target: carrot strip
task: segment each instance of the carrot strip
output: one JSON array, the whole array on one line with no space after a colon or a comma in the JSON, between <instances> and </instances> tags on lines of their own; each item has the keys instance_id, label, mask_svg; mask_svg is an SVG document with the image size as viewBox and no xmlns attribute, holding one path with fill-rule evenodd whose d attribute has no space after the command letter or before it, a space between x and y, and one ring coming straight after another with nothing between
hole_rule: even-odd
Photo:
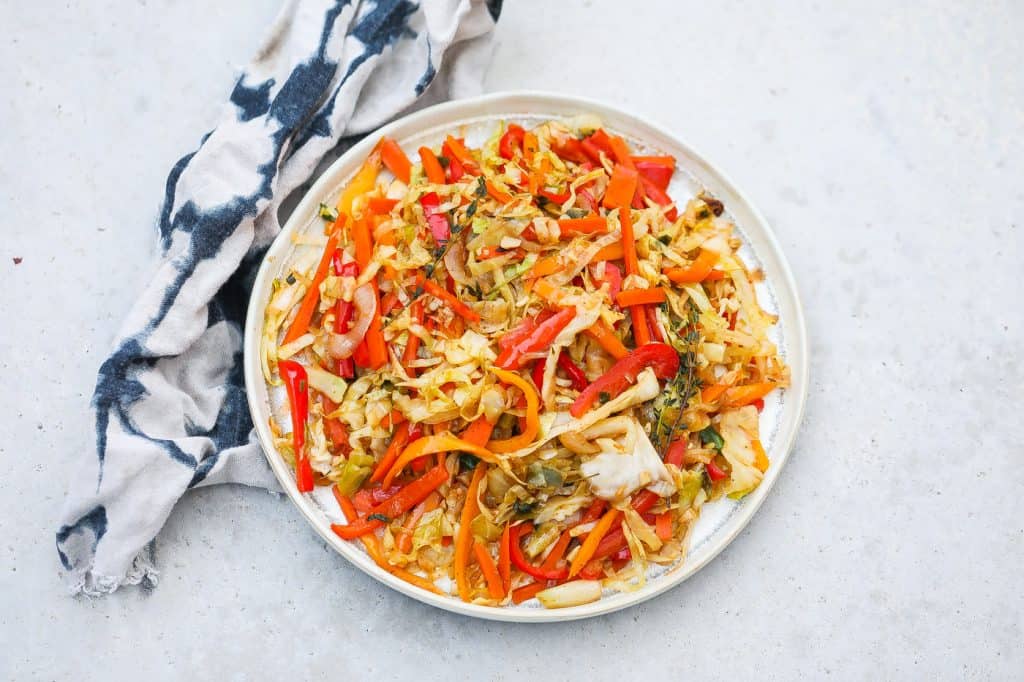
<instances>
[{"instance_id":1,"label":"carrot strip","mask_svg":"<svg viewBox=\"0 0 1024 682\"><path fill-rule=\"evenodd\" d=\"M607 512L597 523L587 536L577 553L570 566L570 577L574 576L591 560L601 540L605 535L618 520L621 514L619 510L613 508Z\"/></svg>"},{"instance_id":2,"label":"carrot strip","mask_svg":"<svg viewBox=\"0 0 1024 682\"><path fill-rule=\"evenodd\" d=\"M623 249L623 257L625 268L627 274L639 274L639 266L635 243L636 242L635 235L631 218L631 212L630 207L626 206L619 209L619 214L621 229Z\"/></svg>"},{"instance_id":3,"label":"carrot strip","mask_svg":"<svg viewBox=\"0 0 1024 682\"><path fill-rule=\"evenodd\" d=\"M617 163L621 164L631 169L635 169L635 165L633 159L630 154L628 146L624 139L618 136L610 136L609 141L609 145Z\"/></svg>"},{"instance_id":4,"label":"carrot strip","mask_svg":"<svg viewBox=\"0 0 1024 682\"><path fill-rule=\"evenodd\" d=\"M452 294L431 280L427 280L422 273L417 273L417 283L429 294L445 303L455 312L467 320L474 322L480 321L480 316L475 311Z\"/></svg>"},{"instance_id":5,"label":"carrot strip","mask_svg":"<svg viewBox=\"0 0 1024 682\"><path fill-rule=\"evenodd\" d=\"M547 588L546 582L534 582L518 588L512 592L512 600L514 604L519 604L532 598L539 592Z\"/></svg>"},{"instance_id":6,"label":"carrot strip","mask_svg":"<svg viewBox=\"0 0 1024 682\"><path fill-rule=\"evenodd\" d=\"M512 196L506 192L502 190L489 180L486 180L485 186L489 195L500 203L505 204L512 201Z\"/></svg>"},{"instance_id":7,"label":"carrot strip","mask_svg":"<svg viewBox=\"0 0 1024 682\"><path fill-rule=\"evenodd\" d=\"M712 267L719 260L719 254L713 251L702 249L698 257L688 267L668 268L663 271L666 276L672 281L676 283L697 283L702 281L708 277L712 271Z\"/></svg>"},{"instance_id":8,"label":"carrot strip","mask_svg":"<svg viewBox=\"0 0 1024 682\"><path fill-rule=\"evenodd\" d=\"M381 158L384 164L399 180L408 185L410 181L411 173L411 162L405 153L395 140L387 137L383 137L378 145L380 150Z\"/></svg>"},{"instance_id":9,"label":"carrot strip","mask_svg":"<svg viewBox=\"0 0 1024 682\"><path fill-rule=\"evenodd\" d=\"M574 219L561 219L557 221L562 234L569 232L573 232L581 234L587 234L604 233L609 231L608 223L606 218L602 216L591 216L587 217Z\"/></svg>"},{"instance_id":10,"label":"carrot strip","mask_svg":"<svg viewBox=\"0 0 1024 682\"><path fill-rule=\"evenodd\" d=\"M421 338L410 332L408 338L402 357L402 363L410 377L415 377L418 369L410 365L416 358L421 342ZM411 316L414 323L423 325L424 309L422 301L416 301L412 304L411 311Z\"/></svg>"},{"instance_id":11,"label":"carrot strip","mask_svg":"<svg viewBox=\"0 0 1024 682\"><path fill-rule=\"evenodd\" d=\"M338 238L338 232L333 230L309 287L305 294L298 311L284 338L283 343L290 343L304 334L308 329L319 300L319 286L324 280L330 267L332 258L337 250Z\"/></svg>"},{"instance_id":12,"label":"carrot strip","mask_svg":"<svg viewBox=\"0 0 1024 682\"><path fill-rule=\"evenodd\" d=\"M405 422L399 426L397 431L394 434L384 455L374 470L369 479L371 483L377 483L384 479L387 473L409 441L410 431L411 431L409 422Z\"/></svg>"},{"instance_id":13,"label":"carrot strip","mask_svg":"<svg viewBox=\"0 0 1024 682\"><path fill-rule=\"evenodd\" d=\"M524 133L523 142L523 152L524 158L528 165L533 163L534 156L539 149L539 143L537 135L530 131Z\"/></svg>"},{"instance_id":14,"label":"carrot strip","mask_svg":"<svg viewBox=\"0 0 1024 682\"><path fill-rule=\"evenodd\" d=\"M372 508L368 516L345 525L332 525L332 529L339 537L349 540L371 533L385 524L380 518L393 519L405 513L424 500L432 492L449 480L449 474L444 464L440 464L406 485L399 492Z\"/></svg>"},{"instance_id":15,"label":"carrot strip","mask_svg":"<svg viewBox=\"0 0 1024 682\"><path fill-rule=\"evenodd\" d=\"M482 414L461 434L462 440L477 446L481 447L485 446L490 437L495 425L487 420Z\"/></svg>"},{"instance_id":16,"label":"carrot strip","mask_svg":"<svg viewBox=\"0 0 1024 682\"><path fill-rule=\"evenodd\" d=\"M424 146L419 148L418 152L420 157L424 172L429 182L433 184L445 184L445 172L434 152L429 148Z\"/></svg>"},{"instance_id":17,"label":"carrot strip","mask_svg":"<svg viewBox=\"0 0 1024 682\"><path fill-rule=\"evenodd\" d=\"M551 550L541 565L541 571L552 571L557 568L558 563L563 557L572 539L569 530L565 530L553 546Z\"/></svg>"},{"instance_id":18,"label":"carrot strip","mask_svg":"<svg viewBox=\"0 0 1024 682\"><path fill-rule=\"evenodd\" d=\"M490 371L505 383L514 385L523 392L527 405L526 423L525 428L519 435L504 440L493 440L488 442L488 449L493 452L500 453L514 452L531 444L539 431L539 400L536 392L529 382L516 373L491 366Z\"/></svg>"},{"instance_id":19,"label":"carrot strip","mask_svg":"<svg viewBox=\"0 0 1024 682\"><path fill-rule=\"evenodd\" d=\"M635 155L631 157L634 164L644 162L669 167L674 169L676 164L675 158L671 156L637 156Z\"/></svg>"},{"instance_id":20,"label":"carrot strip","mask_svg":"<svg viewBox=\"0 0 1024 682\"><path fill-rule=\"evenodd\" d=\"M505 594L502 578L498 572L496 565L494 561L486 547L478 541L474 541L473 546L474 553L484 575L490 596L495 599L501 599Z\"/></svg>"},{"instance_id":21,"label":"carrot strip","mask_svg":"<svg viewBox=\"0 0 1024 682\"><path fill-rule=\"evenodd\" d=\"M752 384L732 387L726 390L724 395L723 402L723 407L740 407L748 405L763 397L776 387L776 384L771 382L762 382Z\"/></svg>"},{"instance_id":22,"label":"carrot strip","mask_svg":"<svg viewBox=\"0 0 1024 682\"><path fill-rule=\"evenodd\" d=\"M472 539L471 523L479 511L479 504L477 498L479 486L485 472L485 467L478 464L475 469L469 486L467 490L466 499L460 517L460 523L457 533L453 562L453 571L459 595L463 601L471 601L471 589L466 572L466 567Z\"/></svg>"},{"instance_id":23,"label":"carrot strip","mask_svg":"<svg viewBox=\"0 0 1024 682\"><path fill-rule=\"evenodd\" d=\"M606 351L616 359L620 359L629 354L628 350L604 321L599 319L597 323L584 331L583 333L597 341Z\"/></svg>"},{"instance_id":24,"label":"carrot strip","mask_svg":"<svg viewBox=\"0 0 1024 682\"><path fill-rule=\"evenodd\" d=\"M652 288L650 289L635 289L620 292L616 297L616 302L623 307L663 303L666 299L666 295L664 290L660 288Z\"/></svg>"},{"instance_id":25,"label":"carrot strip","mask_svg":"<svg viewBox=\"0 0 1024 682\"><path fill-rule=\"evenodd\" d=\"M655 532L659 539L666 541L672 538L673 533L672 526L672 511L666 511L656 516Z\"/></svg>"},{"instance_id":26,"label":"carrot strip","mask_svg":"<svg viewBox=\"0 0 1024 682\"><path fill-rule=\"evenodd\" d=\"M546 276L561 271L565 266L554 256L550 256L538 260L527 274L527 278L537 278Z\"/></svg>"},{"instance_id":27,"label":"carrot strip","mask_svg":"<svg viewBox=\"0 0 1024 682\"><path fill-rule=\"evenodd\" d=\"M629 207L635 194L638 181L638 172L620 163L615 165L602 202L606 208Z\"/></svg>"},{"instance_id":28,"label":"carrot strip","mask_svg":"<svg viewBox=\"0 0 1024 682\"><path fill-rule=\"evenodd\" d=\"M453 137L450 135L446 137L445 144L452 155L467 169L475 172L476 168L476 161L466 147L462 140Z\"/></svg>"},{"instance_id":29,"label":"carrot strip","mask_svg":"<svg viewBox=\"0 0 1024 682\"><path fill-rule=\"evenodd\" d=\"M504 592L507 594L511 586L511 550L510 546L511 530L510 524L506 522L499 544L498 569L499 575L501 576Z\"/></svg>"}]
</instances>

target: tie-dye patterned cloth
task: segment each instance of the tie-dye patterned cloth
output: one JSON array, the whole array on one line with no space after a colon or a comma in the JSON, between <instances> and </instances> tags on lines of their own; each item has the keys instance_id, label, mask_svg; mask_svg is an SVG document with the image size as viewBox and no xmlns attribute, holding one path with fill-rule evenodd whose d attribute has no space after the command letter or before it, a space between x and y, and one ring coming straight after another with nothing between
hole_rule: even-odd
<instances>
[{"instance_id":1,"label":"tie-dye patterned cloth","mask_svg":"<svg viewBox=\"0 0 1024 682\"><path fill-rule=\"evenodd\" d=\"M260 51L236 83L223 117L195 151L181 159L170 172L159 226L162 260L118 335L114 351L100 368L93 404L96 414L95 448L84 452L70 488L56 540L59 555L74 591L93 595L111 592L122 584L155 583L156 575L150 544L179 499L190 487L235 482L279 491L256 441L245 397L241 359L242 329L248 295L263 253L280 229L277 214L282 201L311 177L319 164L344 141L368 133L404 111L432 100L476 94L490 53L490 37L500 9L501 0L340 0L292 0L286 4Z\"/></svg>"}]
</instances>

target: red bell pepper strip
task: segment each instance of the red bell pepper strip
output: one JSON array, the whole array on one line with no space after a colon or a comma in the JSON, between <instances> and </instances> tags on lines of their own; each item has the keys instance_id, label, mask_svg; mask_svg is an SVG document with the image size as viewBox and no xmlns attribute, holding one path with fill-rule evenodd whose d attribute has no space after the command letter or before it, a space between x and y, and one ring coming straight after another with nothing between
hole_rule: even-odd
<instances>
[{"instance_id":1,"label":"red bell pepper strip","mask_svg":"<svg viewBox=\"0 0 1024 682\"><path fill-rule=\"evenodd\" d=\"M439 161L433 151L429 148L424 146L419 148L418 152L420 157L424 172L429 182L433 184L445 184L445 172Z\"/></svg>"},{"instance_id":2,"label":"red bell pepper strip","mask_svg":"<svg viewBox=\"0 0 1024 682\"><path fill-rule=\"evenodd\" d=\"M285 384L288 397L291 408L291 417L293 433L293 445L296 463L296 482L299 492L303 493L312 491L314 486L313 481L313 474L306 450L305 432L308 415L308 380L305 368L297 362L290 360L283 360L278 362L278 370Z\"/></svg>"},{"instance_id":3,"label":"red bell pepper strip","mask_svg":"<svg viewBox=\"0 0 1024 682\"><path fill-rule=\"evenodd\" d=\"M586 138L580 142L581 149L588 159L598 166L601 165L601 155L603 150L598 146L592 142L591 138Z\"/></svg>"},{"instance_id":4,"label":"red bell pepper strip","mask_svg":"<svg viewBox=\"0 0 1024 682\"><path fill-rule=\"evenodd\" d=\"M672 199L660 188L645 177L640 176L640 186L644 191L645 195L651 198L651 200L660 206L667 206L672 204ZM674 222L678 216L678 210L675 206L664 213L667 219Z\"/></svg>"},{"instance_id":5,"label":"red bell pepper strip","mask_svg":"<svg viewBox=\"0 0 1024 682\"><path fill-rule=\"evenodd\" d=\"M343 539L350 540L372 532L385 524L380 519L371 517L383 516L390 520L395 518L408 511L428 497L432 492L449 479L449 474L446 465L442 462L417 479L404 486L400 491L383 502L371 508L368 516L347 525L332 525L332 530Z\"/></svg>"},{"instance_id":6,"label":"red bell pepper strip","mask_svg":"<svg viewBox=\"0 0 1024 682\"><path fill-rule=\"evenodd\" d=\"M506 159L511 159L515 156L515 151L522 148L525 131L522 127L516 124L509 124L507 129L500 139L499 144L499 154Z\"/></svg>"},{"instance_id":7,"label":"red bell pepper strip","mask_svg":"<svg viewBox=\"0 0 1024 682\"><path fill-rule=\"evenodd\" d=\"M448 135L442 147L449 161L454 160L459 166L462 173L477 174L476 162L466 147L462 139L456 138Z\"/></svg>"},{"instance_id":8,"label":"red bell pepper strip","mask_svg":"<svg viewBox=\"0 0 1024 682\"><path fill-rule=\"evenodd\" d=\"M339 300L337 304L334 326L335 333L344 334L349 330L355 309L352 301ZM359 266L356 262L342 263L340 257L336 256L333 262L335 275L357 277L359 273ZM338 360L337 370L340 377L349 379L354 378L354 362L352 356Z\"/></svg>"},{"instance_id":9,"label":"red bell pepper strip","mask_svg":"<svg viewBox=\"0 0 1024 682\"><path fill-rule=\"evenodd\" d=\"M578 391L583 391L589 383L584 372L573 361L566 351L563 350L560 354L557 361L558 366L563 370L572 382L573 388Z\"/></svg>"},{"instance_id":10,"label":"red bell pepper strip","mask_svg":"<svg viewBox=\"0 0 1024 682\"><path fill-rule=\"evenodd\" d=\"M570 408L571 415L578 418L586 412L602 393L615 397L635 382L638 374L647 367L651 367L659 379L670 379L679 371L679 356L673 348L666 344L651 343L636 349L615 363L612 368L582 391Z\"/></svg>"},{"instance_id":11,"label":"red bell pepper strip","mask_svg":"<svg viewBox=\"0 0 1024 682\"><path fill-rule=\"evenodd\" d=\"M674 166L668 166L648 161L636 161L634 156L635 166L640 176L641 180L646 180L656 187L663 191L667 191L668 186L674 173Z\"/></svg>"},{"instance_id":12,"label":"red bell pepper strip","mask_svg":"<svg viewBox=\"0 0 1024 682\"><path fill-rule=\"evenodd\" d=\"M386 167L400 180L405 184L409 184L411 173L411 163L407 156L395 140L387 137L383 137L379 144L381 159Z\"/></svg>"},{"instance_id":13,"label":"red bell pepper strip","mask_svg":"<svg viewBox=\"0 0 1024 682\"><path fill-rule=\"evenodd\" d=\"M548 347L551 343L575 316L575 308L565 308L543 322L526 338L518 343L502 351L495 364L502 369L518 369L522 366L525 355L542 351Z\"/></svg>"},{"instance_id":14,"label":"red bell pepper strip","mask_svg":"<svg viewBox=\"0 0 1024 682\"><path fill-rule=\"evenodd\" d=\"M419 439L422 435L418 426L414 426L407 422L403 422L394 433L385 454L375 468L369 480L372 484L383 480L391 467L398 458L400 453L410 441Z\"/></svg>"},{"instance_id":15,"label":"red bell pepper strip","mask_svg":"<svg viewBox=\"0 0 1024 682\"><path fill-rule=\"evenodd\" d=\"M554 152L562 159L579 163L586 162L588 157L584 152L580 141L573 137L568 137L563 140L553 139L551 145Z\"/></svg>"},{"instance_id":16,"label":"red bell pepper strip","mask_svg":"<svg viewBox=\"0 0 1024 682\"><path fill-rule=\"evenodd\" d=\"M677 439L671 443L665 454L664 460L665 464L671 464L678 468L682 467L687 447L687 441L684 439Z\"/></svg>"},{"instance_id":17,"label":"red bell pepper strip","mask_svg":"<svg viewBox=\"0 0 1024 682\"><path fill-rule=\"evenodd\" d=\"M715 482L728 478L728 474L715 464L713 460L706 463L705 467L710 479Z\"/></svg>"},{"instance_id":18,"label":"red bell pepper strip","mask_svg":"<svg viewBox=\"0 0 1024 682\"><path fill-rule=\"evenodd\" d=\"M615 154L611 144L611 139L607 132L602 129L598 129L585 140L605 154L608 158L615 159ZM599 164L599 161L594 162Z\"/></svg>"},{"instance_id":19,"label":"red bell pepper strip","mask_svg":"<svg viewBox=\"0 0 1024 682\"><path fill-rule=\"evenodd\" d=\"M532 524L527 523L512 527L510 541L510 556L512 564L521 571L539 580L565 580L569 575L569 566L558 568L546 570L530 563L523 553L520 543L522 537L532 532L533 528Z\"/></svg>"},{"instance_id":20,"label":"red bell pepper strip","mask_svg":"<svg viewBox=\"0 0 1024 682\"><path fill-rule=\"evenodd\" d=\"M552 310L545 310L536 316L524 318L518 325L499 338L498 345L502 351L517 344L530 336L536 330L539 325L554 314Z\"/></svg>"},{"instance_id":21,"label":"red bell pepper strip","mask_svg":"<svg viewBox=\"0 0 1024 682\"><path fill-rule=\"evenodd\" d=\"M435 241L439 244L446 242L450 239L451 233L451 229L447 216L439 209L440 201L439 196L434 192L430 192L420 197L419 201L424 211L425 216L432 235Z\"/></svg>"},{"instance_id":22,"label":"red bell pepper strip","mask_svg":"<svg viewBox=\"0 0 1024 682\"><path fill-rule=\"evenodd\" d=\"M464 168L458 158L446 154L446 158L448 158L447 177L449 183L455 183L460 181L466 173ZM442 151L447 151L446 149Z\"/></svg>"},{"instance_id":23,"label":"red bell pepper strip","mask_svg":"<svg viewBox=\"0 0 1024 682\"><path fill-rule=\"evenodd\" d=\"M603 276L599 278L595 277L592 279L599 285L607 282L609 286L609 297L613 303L621 290L622 278L621 270L613 263L605 261Z\"/></svg>"},{"instance_id":24,"label":"red bell pepper strip","mask_svg":"<svg viewBox=\"0 0 1024 682\"><path fill-rule=\"evenodd\" d=\"M661 327L657 318L656 307L652 306L645 306L645 311L648 327L651 333L652 341L659 343L665 343L665 339Z\"/></svg>"},{"instance_id":25,"label":"red bell pepper strip","mask_svg":"<svg viewBox=\"0 0 1024 682\"><path fill-rule=\"evenodd\" d=\"M534 365L531 371L531 377L539 394L542 390L543 377L546 367L546 358L540 358Z\"/></svg>"},{"instance_id":26,"label":"red bell pepper strip","mask_svg":"<svg viewBox=\"0 0 1024 682\"><path fill-rule=\"evenodd\" d=\"M560 193L555 193L543 188L538 190L537 195L542 196L550 201L560 205L565 203L569 199L571 195L568 190Z\"/></svg>"},{"instance_id":27,"label":"red bell pepper strip","mask_svg":"<svg viewBox=\"0 0 1024 682\"><path fill-rule=\"evenodd\" d=\"M401 490L403 486L393 485L387 488L378 487L361 489L354 494L351 499L354 507L360 512L364 514L369 514L372 508L388 500Z\"/></svg>"}]
</instances>

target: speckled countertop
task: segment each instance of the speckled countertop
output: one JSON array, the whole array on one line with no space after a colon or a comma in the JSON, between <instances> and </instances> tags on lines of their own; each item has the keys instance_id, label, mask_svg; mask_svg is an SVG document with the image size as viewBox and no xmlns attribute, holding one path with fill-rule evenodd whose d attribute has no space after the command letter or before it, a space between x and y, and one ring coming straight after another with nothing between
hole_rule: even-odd
<instances>
[{"instance_id":1,"label":"speckled countertop","mask_svg":"<svg viewBox=\"0 0 1024 682\"><path fill-rule=\"evenodd\" d=\"M93 601L65 596L52 536L72 460L92 429L88 404L97 366L155 253L153 223L167 170L212 123L239 65L247 59L276 10L277 0L2 4L0 11L0 274L0 460L0 679L260 679L274 677L353 679L711 679L1024 678L1024 596L1019 577L1024 558L1023 277L1024 77L1024 4L852 2L848 3L507 2L486 90L545 88L606 100L665 124L729 172L771 221L802 289L812 349L810 393L805 423L784 476L746 531L703 572L657 600L601 619L563 625L528 626L480 622L431 609L385 588L348 565L316 537L287 500L240 487L201 490L186 497L156 541L161 585Z\"/></svg>"}]
</instances>

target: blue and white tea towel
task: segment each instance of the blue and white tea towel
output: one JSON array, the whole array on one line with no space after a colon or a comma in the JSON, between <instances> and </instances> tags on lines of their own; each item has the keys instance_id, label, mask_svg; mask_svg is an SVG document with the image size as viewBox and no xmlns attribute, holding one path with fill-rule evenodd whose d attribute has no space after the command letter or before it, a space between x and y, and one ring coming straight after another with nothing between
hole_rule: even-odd
<instances>
[{"instance_id":1,"label":"blue and white tea towel","mask_svg":"<svg viewBox=\"0 0 1024 682\"><path fill-rule=\"evenodd\" d=\"M237 81L221 120L196 151L179 160L169 175L159 226L161 257L156 273L139 298L119 334L113 352L100 368L93 404L96 416L95 447L85 450L73 479L56 539L58 552L74 591L94 595L111 592L123 584L156 583L156 572L146 550L180 497L191 487L232 482L279 490L256 442L244 392L241 363L242 326L250 288L263 252L280 229L276 213L282 201L312 175L320 161L344 139L368 133L404 111L432 100L474 94L479 90L501 1L467 0L294 0L287 2L259 53Z\"/></svg>"}]
</instances>

